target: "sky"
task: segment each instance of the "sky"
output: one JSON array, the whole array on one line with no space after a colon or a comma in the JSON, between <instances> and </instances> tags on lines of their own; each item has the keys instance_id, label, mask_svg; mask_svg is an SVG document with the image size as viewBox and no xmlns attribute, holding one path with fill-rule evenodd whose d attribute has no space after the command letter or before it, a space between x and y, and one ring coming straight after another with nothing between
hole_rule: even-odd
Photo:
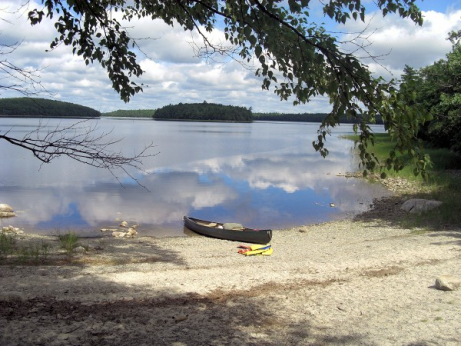
<instances>
[{"instance_id":1,"label":"sky","mask_svg":"<svg viewBox=\"0 0 461 346\"><path fill-rule=\"evenodd\" d=\"M156 109L169 104L204 102L249 107L255 112L304 113L329 112L331 108L326 97L317 97L306 104L293 106L292 100L281 101L272 90L261 90L261 80L254 76L254 72L231 60L211 61L196 57L192 43L201 44L196 32L187 32L178 26L172 27L161 22L145 19L130 23L132 38L151 38L138 41L143 53L138 56L140 65L145 72L137 82L145 85L143 92L134 96L129 103L123 102L114 90L105 70L97 64L86 66L81 57L72 55L72 49L63 45L48 53L50 43L56 35L52 22L46 21L33 27L26 21L27 9L40 8L33 0L29 1L27 8L17 9L26 2L22 0L3 0L0 5L0 45L8 45L21 42L15 51L0 56L1 62L6 59L21 68L38 69L41 82L48 92L36 96L88 106L102 112L108 112L120 109ZM363 60L374 74L388 79L399 78L406 64L415 68L427 66L444 57L451 49L451 43L446 39L450 31L461 29L461 0L417 0L418 5L423 12L424 24L420 27L409 20L393 15L382 17L381 13L376 12L372 0L363 0L367 8L366 23L350 21L345 26L336 26L328 22L319 11L318 1L312 0L311 18L319 23L326 22L327 29L340 33L340 39L347 41L351 34L366 28L371 35L366 43L368 53L380 57L378 62ZM19 92L0 90L0 98L23 96ZM218 29L211 34L214 40L223 41L224 37L223 31ZM5 84L5 74L0 70L0 83ZM351 49L346 44L343 49Z\"/></svg>"}]
</instances>

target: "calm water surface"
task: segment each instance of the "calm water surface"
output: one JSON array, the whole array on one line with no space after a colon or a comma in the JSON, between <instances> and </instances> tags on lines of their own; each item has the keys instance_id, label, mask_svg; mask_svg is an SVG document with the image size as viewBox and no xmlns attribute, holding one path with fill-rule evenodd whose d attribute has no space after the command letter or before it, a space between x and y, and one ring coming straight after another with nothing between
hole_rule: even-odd
<instances>
[{"instance_id":1,"label":"calm water surface","mask_svg":"<svg viewBox=\"0 0 461 346\"><path fill-rule=\"evenodd\" d=\"M185 236L182 220L183 214L215 221L238 222L254 228L282 228L305 224L323 222L356 214L368 209L373 199L387 194L383 188L358 179L347 179L336 175L357 169L353 153L353 142L337 137L352 132L351 125L340 125L326 141L331 154L324 159L312 149L318 124L296 123L272 123L258 122L247 124L172 122L102 118L88 121L85 126L97 126L97 131L110 132L109 138L124 138L114 149L130 155L152 142L155 146L151 153L158 154L143 161L144 171L129 171L139 180L140 186L120 170L114 173L118 180L108 171L81 164L67 158L59 158L48 164L41 164L30 152L0 140L0 203L10 204L19 215L15 218L3 220L3 226L9 224L42 233L53 233L74 230L90 235L99 233L99 229L117 226L121 220L139 224L139 234L156 236ZM38 119L0 118L0 132L8 131L18 137L35 129L39 123ZM47 128L69 125L77 121L68 119L47 119L40 122L43 135ZM377 126L374 131L382 133L382 127Z\"/></svg>"}]
</instances>

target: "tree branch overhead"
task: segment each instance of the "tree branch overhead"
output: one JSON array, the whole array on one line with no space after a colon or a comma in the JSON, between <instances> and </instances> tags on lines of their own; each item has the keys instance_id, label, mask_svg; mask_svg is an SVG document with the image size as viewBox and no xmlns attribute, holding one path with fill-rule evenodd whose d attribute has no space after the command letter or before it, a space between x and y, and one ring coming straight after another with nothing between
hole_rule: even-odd
<instances>
[{"instance_id":1,"label":"tree branch overhead","mask_svg":"<svg viewBox=\"0 0 461 346\"><path fill-rule=\"evenodd\" d=\"M159 19L170 25L178 25L189 31L198 30L204 41L206 55L234 53L241 59L247 61L256 60L259 66L255 72L262 80L262 89L273 89L281 100L293 99L294 105L308 102L315 96L322 95L329 98L332 109L319 130L319 136L312 144L323 156L328 153L324 143L329 127L336 126L343 115L356 120L355 128L360 136L359 153L365 172L381 165L367 148L374 143L373 134L368 124L379 117L385 122L386 130L396 139L394 151L406 152L414 162L420 162L417 173L424 175L427 159L421 153L421 144L416 137L419 127L428 119L428 115L420 109L400 102L395 82L373 77L366 65L355 55L357 51L366 52L366 46L356 45L357 50L350 52L343 51L340 42L320 24L312 22L309 14L314 0L250 0L228 1L206 0L179 0L171 1L149 0L66 1L60 0L42 0L43 7L29 11L29 20L32 25L38 25L46 17L54 20L57 36L50 45L51 49L60 44L68 45L75 54L82 57L87 64L97 62L106 69L114 89L119 93L122 100L128 102L133 95L142 91L142 85L138 85L134 79L143 73L134 50L138 43L112 14L119 13L123 21L132 21L139 18ZM349 21L365 21L366 7L360 0L314 1L321 5L324 16L341 25ZM408 18L418 25L422 25L422 15L414 0L376 0L375 4L384 16L393 13L403 18ZM222 30L228 42L235 47L228 51L228 47L219 46L208 40L201 27L207 31ZM395 169L400 168L400 163L393 160Z\"/></svg>"}]
</instances>

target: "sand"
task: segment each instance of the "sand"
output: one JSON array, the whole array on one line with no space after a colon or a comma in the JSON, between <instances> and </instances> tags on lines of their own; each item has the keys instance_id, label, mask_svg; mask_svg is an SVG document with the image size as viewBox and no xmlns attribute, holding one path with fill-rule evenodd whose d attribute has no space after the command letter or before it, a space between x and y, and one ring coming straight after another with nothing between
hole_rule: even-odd
<instances>
[{"instance_id":1,"label":"sand","mask_svg":"<svg viewBox=\"0 0 461 346\"><path fill-rule=\"evenodd\" d=\"M0 265L0 345L313 345L461 345L461 290L443 291L434 288L436 277L446 273L461 279L461 234L459 230L427 232L404 229L395 224L371 218L360 218L284 230L275 230L272 243L274 252L272 256L247 257L237 253L237 243L198 236L156 239L139 236L131 239L85 239L80 242L90 250L69 260L65 253L49 254L48 265ZM17 239L18 244L49 242L54 250L59 248L56 238L28 234Z\"/></svg>"}]
</instances>

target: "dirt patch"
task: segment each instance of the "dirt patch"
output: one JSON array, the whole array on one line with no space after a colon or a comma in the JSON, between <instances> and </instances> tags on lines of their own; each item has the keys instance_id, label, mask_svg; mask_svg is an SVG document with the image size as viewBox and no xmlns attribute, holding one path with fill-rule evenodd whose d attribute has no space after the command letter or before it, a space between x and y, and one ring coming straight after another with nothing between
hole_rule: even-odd
<instances>
[{"instance_id":1,"label":"dirt patch","mask_svg":"<svg viewBox=\"0 0 461 346\"><path fill-rule=\"evenodd\" d=\"M379 199L375 199L373 202L373 208L368 211L358 215L355 218L355 220L360 221L380 221L384 222L387 220L390 222L404 218L406 216L406 212L400 208L407 199L401 195L395 195L393 196L386 197Z\"/></svg>"},{"instance_id":2,"label":"dirt patch","mask_svg":"<svg viewBox=\"0 0 461 346\"><path fill-rule=\"evenodd\" d=\"M397 267L393 266L395 267L384 268L376 270L372 270L366 271L362 274L365 276L370 277L378 277L376 278L382 277L386 277L392 275L396 275L402 272L404 269L400 267Z\"/></svg>"}]
</instances>

